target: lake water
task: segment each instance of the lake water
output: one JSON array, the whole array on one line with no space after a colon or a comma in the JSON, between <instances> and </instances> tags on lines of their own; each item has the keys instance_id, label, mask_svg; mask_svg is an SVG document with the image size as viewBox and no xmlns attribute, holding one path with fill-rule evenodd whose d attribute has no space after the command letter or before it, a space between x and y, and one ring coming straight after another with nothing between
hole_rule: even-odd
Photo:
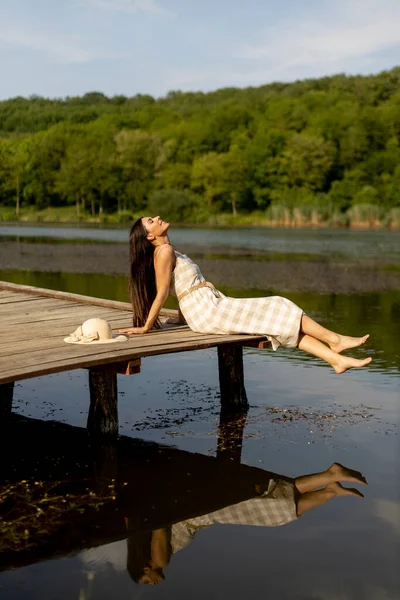
<instances>
[{"instance_id":1,"label":"lake water","mask_svg":"<svg viewBox=\"0 0 400 600\"><path fill-rule=\"evenodd\" d=\"M14 411L19 416L2 439L0 518L14 521L15 536L1 546L0 597L9 600L78 600L133 599L148 596L174 599L261 596L305 600L394 600L400 598L398 564L400 545L400 470L398 429L400 422L400 293L382 292L353 295L292 293L290 297L312 316L329 327L360 334L369 331L372 341L352 354L373 357L372 367L336 376L328 366L295 350L267 351L245 349L245 382L251 410L232 428L218 431L219 411L217 356L213 349L143 360L141 374L118 378L120 438L116 446L99 448L84 436L88 404L87 371L80 370L16 383ZM370 485L343 484L361 490L366 497L335 497L282 527L250 526L248 517L239 524L214 524L206 528L198 525L197 517L249 499L271 472L293 477L324 470L335 461L363 472ZM398 234L380 232L314 231L219 230L177 230L175 243L197 245L201 253L213 248L252 253L253 244L263 251L321 256L333 250L337 255L356 256L358 252L397 262L400 249ZM126 300L125 278L94 274L3 271L0 279ZM173 553L163 571L165 579L155 587L134 582L135 568L149 553L151 531L161 529L169 535L188 522L192 540ZM75 228L0 228L3 236L42 237L57 235L66 239L95 239L122 242L127 230ZM51 506L36 516L45 498L52 498ZM30 546L31 527L38 546ZM238 281L237 294L247 295Z\"/></svg>"},{"instance_id":2,"label":"lake water","mask_svg":"<svg viewBox=\"0 0 400 600\"><path fill-rule=\"evenodd\" d=\"M214 250L262 252L360 258L380 258L400 260L400 231L354 231L335 229L308 230L296 229L290 230L261 228L219 229L173 227L171 231L171 242L183 248L188 245L198 248L205 252ZM126 226L117 228L78 226L67 226L43 225L37 226L16 224L16 225L0 225L0 237L19 239L72 241L70 240L82 241L115 242L126 243L128 239L128 230Z\"/></svg>"}]
</instances>

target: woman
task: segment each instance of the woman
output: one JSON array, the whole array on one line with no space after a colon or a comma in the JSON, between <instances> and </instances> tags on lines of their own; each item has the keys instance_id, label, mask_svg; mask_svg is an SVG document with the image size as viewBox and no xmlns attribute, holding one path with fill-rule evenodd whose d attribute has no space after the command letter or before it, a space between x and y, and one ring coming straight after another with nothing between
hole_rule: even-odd
<instances>
[{"instance_id":1,"label":"woman","mask_svg":"<svg viewBox=\"0 0 400 600\"><path fill-rule=\"evenodd\" d=\"M224 334L257 334L267 336L275 351L279 346L296 347L328 362L338 374L355 367L363 367L371 362L371 357L361 360L341 355L342 351L359 346L367 340L369 336L353 337L338 334L326 329L307 316L301 309L288 299L277 296L249 299L237 299L226 297L205 280L197 266L186 256L173 249L168 238L169 224L157 217L140 217L134 223L130 232L130 248L131 268L130 291L134 317L134 327L119 331L131 335L148 333L153 327L160 328L159 314L169 294L175 294L178 299L180 312L191 329L201 333Z\"/></svg>"},{"instance_id":2,"label":"woman","mask_svg":"<svg viewBox=\"0 0 400 600\"><path fill-rule=\"evenodd\" d=\"M215 524L222 524L273 527L281 526L290 523L309 510L326 503L334 497L351 496L362 498L363 494L356 489L343 487L340 482L352 482L366 485L367 481L360 472L350 469L338 463L333 463L326 471L298 477L293 479L271 473L266 483L256 484L252 496L248 499L232 505L228 505L218 510L181 521L169 527L143 532L138 532L128 537L127 569L133 580L140 584L156 585L166 579L163 571L168 565L172 555L188 546L199 530L207 528ZM126 519L126 524L129 529L129 519Z\"/></svg>"}]
</instances>

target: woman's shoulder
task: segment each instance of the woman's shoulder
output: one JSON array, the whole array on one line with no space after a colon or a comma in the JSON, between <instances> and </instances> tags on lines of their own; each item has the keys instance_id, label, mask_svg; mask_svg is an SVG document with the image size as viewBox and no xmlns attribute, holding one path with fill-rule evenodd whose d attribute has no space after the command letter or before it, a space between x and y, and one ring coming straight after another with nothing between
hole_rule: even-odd
<instances>
[{"instance_id":1,"label":"woman's shoulder","mask_svg":"<svg viewBox=\"0 0 400 600\"><path fill-rule=\"evenodd\" d=\"M176 260L176 256L173 247L169 244L163 244L165 245L159 246L155 249L154 256L154 267L157 269L163 269L169 266L173 269L175 268Z\"/></svg>"},{"instance_id":2,"label":"woman's shoulder","mask_svg":"<svg viewBox=\"0 0 400 600\"><path fill-rule=\"evenodd\" d=\"M164 244L156 247L154 253L156 258L162 254L168 256L168 255L172 256L176 254L173 247L169 244Z\"/></svg>"}]
</instances>

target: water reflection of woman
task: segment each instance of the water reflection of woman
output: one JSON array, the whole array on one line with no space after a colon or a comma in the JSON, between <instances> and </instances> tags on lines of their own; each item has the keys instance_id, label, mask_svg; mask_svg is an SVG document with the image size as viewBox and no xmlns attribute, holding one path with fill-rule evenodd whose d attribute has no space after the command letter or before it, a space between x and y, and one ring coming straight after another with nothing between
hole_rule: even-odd
<instances>
[{"instance_id":1,"label":"water reflection of woman","mask_svg":"<svg viewBox=\"0 0 400 600\"><path fill-rule=\"evenodd\" d=\"M294 479L286 478L272 477L265 483L255 485L254 497L209 513L184 520L167 527L147 532L136 533L128 538L128 547L127 570L136 583L156 585L165 579L164 570L170 562L171 556L188 545L193 539L198 531L215 524L230 524L272 527L288 524L313 508L326 503L334 497L345 496L364 497L356 488L344 488L340 482L353 482L361 484L367 483L363 475L338 463L333 463L326 471L298 477Z\"/></svg>"},{"instance_id":2,"label":"water reflection of woman","mask_svg":"<svg viewBox=\"0 0 400 600\"><path fill-rule=\"evenodd\" d=\"M162 307L170 292L177 296L181 315L192 330L202 333L219 334L254 334L267 336L275 351L279 346L296 347L326 361L340 374L350 368L362 367L371 362L371 358L360 360L341 355L342 351L359 346L370 336L354 337L338 334L323 327L309 317L296 305L288 299L278 296L262 298L242 299L229 298L214 288L212 284L206 282L199 269L188 257L173 249L168 238L169 224L158 217L139 217L131 227L130 238L131 271L130 292L133 309L133 327L121 330L124 334L143 334L160 325L158 318Z\"/></svg>"}]
</instances>

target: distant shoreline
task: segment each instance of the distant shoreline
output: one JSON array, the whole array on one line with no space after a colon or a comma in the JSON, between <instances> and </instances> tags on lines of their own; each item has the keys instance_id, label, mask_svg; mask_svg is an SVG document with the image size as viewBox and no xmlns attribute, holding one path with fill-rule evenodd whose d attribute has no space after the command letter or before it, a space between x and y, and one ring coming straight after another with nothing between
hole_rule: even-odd
<instances>
[{"instance_id":1,"label":"distant shoreline","mask_svg":"<svg viewBox=\"0 0 400 600\"><path fill-rule=\"evenodd\" d=\"M292 222L286 223L255 219L251 221L246 214L246 222L219 222L217 217L216 221L197 223L185 222L173 223L173 225L184 228L234 228L243 229L255 227L255 228L288 229L310 229L319 230L324 229L364 231L400 231L400 224L387 226L379 223L371 223L363 221L357 222L353 222L347 225L307 222L305 221L300 223ZM44 219L42 218L26 220L22 218L18 220L2 220L0 215L0 226L28 225L88 225L86 226L107 225L119 227L128 226L131 221L122 222L112 218L112 215L107 215L104 219L93 217L78 220L74 219Z\"/></svg>"},{"instance_id":2,"label":"distant shoreline","mask_svg":"<svg viewBox=\"0 0 400 600\"><path fill-rule=\"evenodd\" d=\"M217 286L238 290L242 289L269 290L279 293L293 292L338 293L350 294L357 293L400 290L400 268L392 268L381 259L367 260L337 260L333 261L321 259L313 260L257 261L249 261L239 255L233 257L210 259L206 257L196 257L196 248L186 247L187 252L193 255L203 274ZM123 276L128 277L129 269L128 245L115 243L82 243L66 244L5 241L1 243L0 271L25 270L48 272L79 273L92 273Z\"/></svg>"}]
</instances>

